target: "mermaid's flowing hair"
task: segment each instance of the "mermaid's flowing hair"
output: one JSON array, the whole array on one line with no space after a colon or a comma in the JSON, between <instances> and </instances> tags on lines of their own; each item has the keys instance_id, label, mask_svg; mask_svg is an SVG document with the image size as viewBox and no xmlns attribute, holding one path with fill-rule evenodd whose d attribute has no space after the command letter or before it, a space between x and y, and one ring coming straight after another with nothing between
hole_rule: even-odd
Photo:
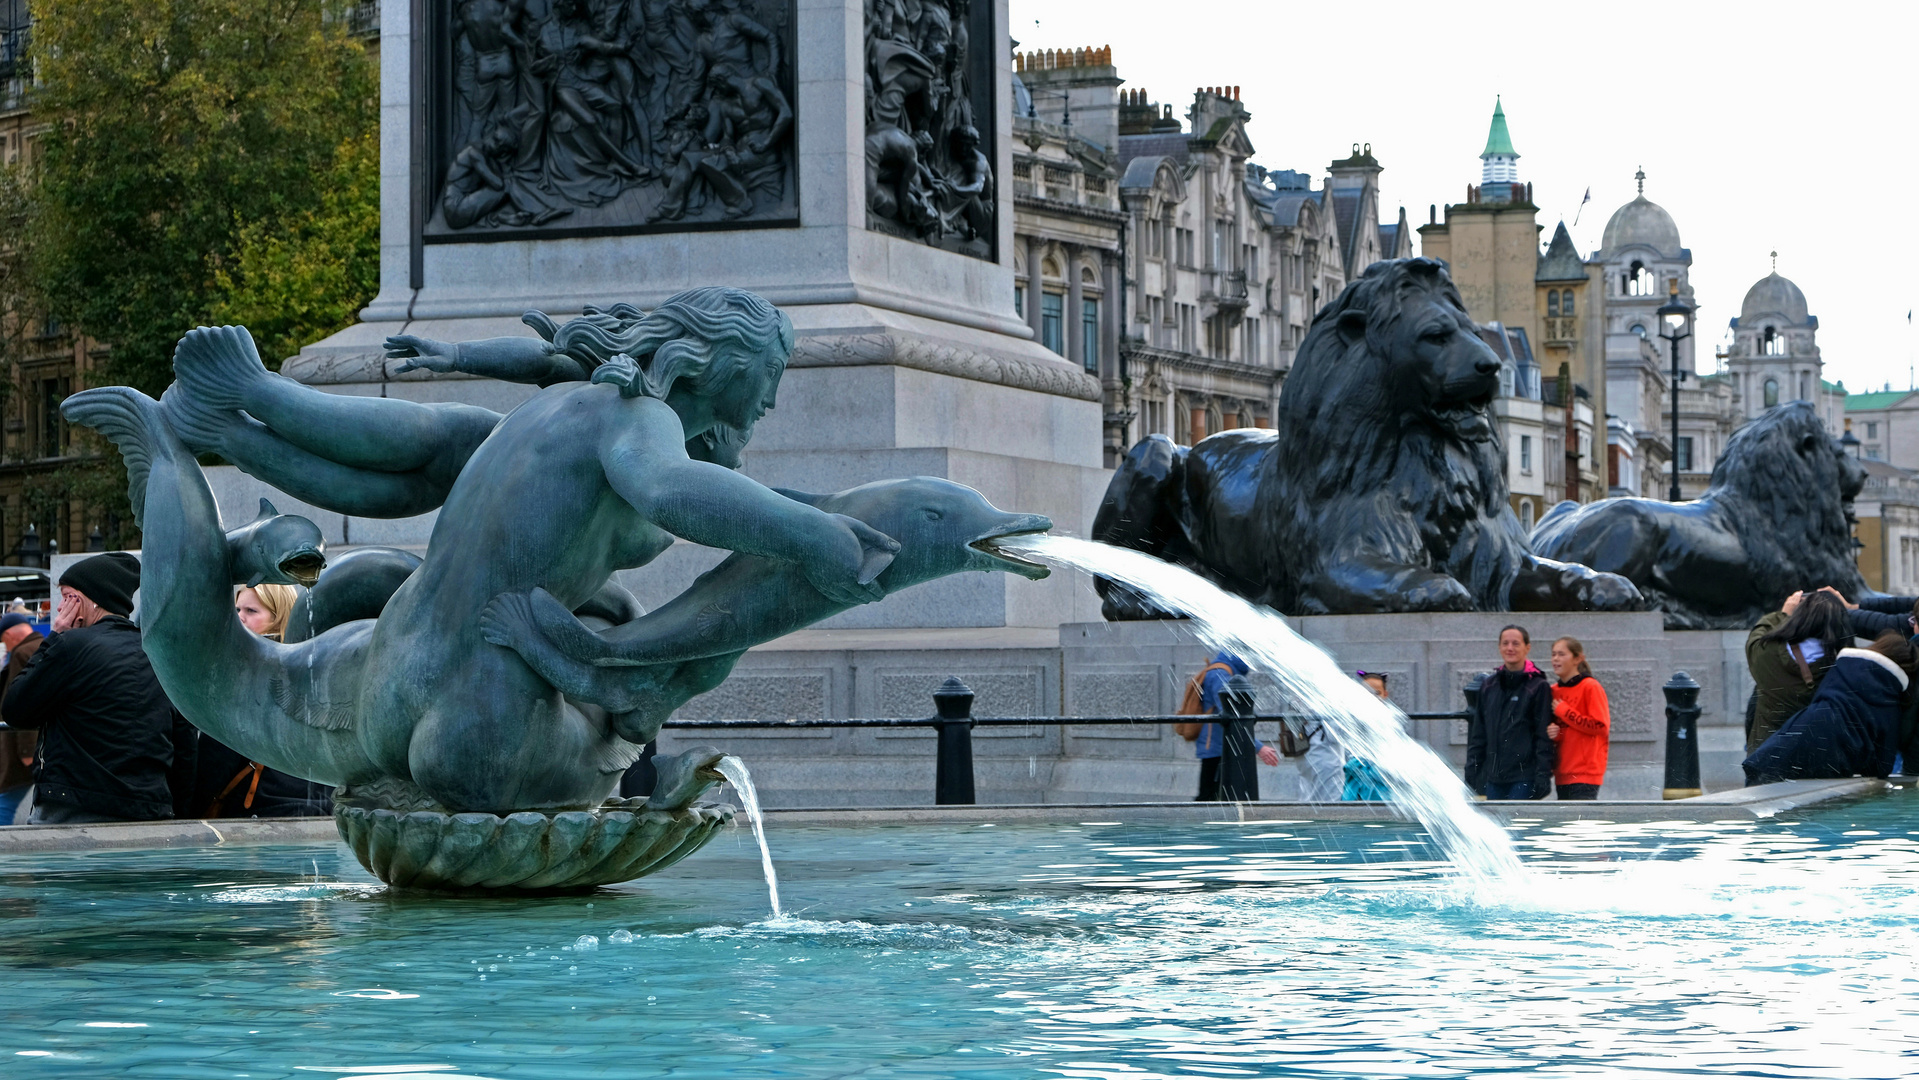
<instances>
[{"instance_id":1,"label":"mermaid's flowing hair","mask_svg":"<svg viewBox=\"0 0 1919 1080\"><path fill-rule=\"evenodd\" d=\"M554 345L592 371L592 381L615 383L631 396L642 395L664 399L676 380L691 379L694 393L710 394L739 372L747 362L777 344L770 358L782 371L795 343L790 319L757 294L726 287L706 287L679 293L645 315L627 303L603 311L589 307L581 316L546 332L546 328L532 322ZM614 363L616 357L629 358L623 363Z\"/></svg>"}]
</instances>

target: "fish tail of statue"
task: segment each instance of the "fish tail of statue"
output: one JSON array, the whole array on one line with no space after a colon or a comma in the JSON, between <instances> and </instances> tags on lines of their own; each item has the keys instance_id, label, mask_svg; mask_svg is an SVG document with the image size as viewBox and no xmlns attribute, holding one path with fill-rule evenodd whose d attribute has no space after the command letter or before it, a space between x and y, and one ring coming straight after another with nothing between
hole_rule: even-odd
<instances>
[{"instance_id":1,"label":"fish tail of statue","mask_svg":"<svg viewBox=\"0 0 1919 1080\"><path fill-rule=\"evenodd\" d=\"M358 748L343 688L354 686L366 633L343 632L295 646L283 646L255 636L239 623L232 603L232 556L215 501L194 455L171 426L160 404L135 389L115 386L85 390L66 399L61 412L70 422L96 428L119 448L127 466L130 500L143 536L140 619L146 652L169 699L190 722L255 761L309 779L333 784L370 770Z\"/></svg>"},{"instance_id":2,"label":"fish tail of statue","mask_svg":"<svg viewBox=\"0 0 1919 1080\"><path fill-rule=\"evenodd\" d=\"M245 407L247 390L270 376L249 333L243 326L202 327L184 336L176 353L175 382L161 398L161 410L173 432L195 453L218 453L230 428L244 421L240 411ZM177 362L181 353L190 355L192 363Z\"/></svg>"}]
</instances>

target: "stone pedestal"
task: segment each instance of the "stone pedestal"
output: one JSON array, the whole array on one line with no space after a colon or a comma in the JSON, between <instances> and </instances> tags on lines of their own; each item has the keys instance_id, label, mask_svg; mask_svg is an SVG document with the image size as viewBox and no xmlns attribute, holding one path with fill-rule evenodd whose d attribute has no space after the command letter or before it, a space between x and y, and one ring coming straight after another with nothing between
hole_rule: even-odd
<instances>
[{"instance_id":1,"label":"stone pedestal","mask_svg":"<svg viewBox=\"0 0 1919 1080\"><path fill-rule=\"evenodd\" d=\"M453 341L532 333L518 318L532 308L562 319L587 306L628 302L646 309L691 286L728 285L757 291L790 315L799 338L774 411L759 423L744 471L769 484L823 492L887 477L932 474L976 487L999 507L1051 515L1062 531L1083 534L1105 485L1098 380L1043 347L1013 309L1013 218L1005 0L978 5L951 48L966 49L970 115L997 181L971 240L917 236L874 212L867 190L869 32L859 0L761 0L751 11L782 44L774 64L752 29L746 51L790 94L793 114L784 202L769 197L738 221L720 217L717 202L677 223L647 205L658 194L643 184L603 207L578 209L547 223L452 228L445 210L448 172L467 106L453 82L471 49L451 22L449 0L386 0L382 15L382 286L358 325L306 348L282 367L286 375L331 392L467 402L505 411L531 394L530 388L416 372L396 377L378 347L386 336L402 332ZM1097 615L1097 600L1071 583L1030 583L999 574L926 588L927 599L849 612L835 626L1052 626ZM431 519L416 519L410 528L341 521L354 542L424 544ZM695 550L669 553L651 575L681 584L711 557ZM526 34L552 23L538 4L526 8ZM710 70L725 68L724 48L708 43Z\"/></svg>"}]
</instances>

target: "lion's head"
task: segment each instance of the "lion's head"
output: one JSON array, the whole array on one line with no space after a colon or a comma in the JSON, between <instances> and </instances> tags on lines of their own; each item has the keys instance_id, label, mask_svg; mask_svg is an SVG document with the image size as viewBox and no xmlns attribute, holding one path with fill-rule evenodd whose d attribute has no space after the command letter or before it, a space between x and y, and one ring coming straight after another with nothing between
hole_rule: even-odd
<instances>
[{"instance_id":1,"label":"lion's head","mask_svg":"<svg viewBox=\"0 0 1919 1080\"><path fill-rule=\"evenodd\" d=\"M1479 336L1441 262L1416 258L1375 263L1315 317L1277 404L1283 429L1323 437L1327 461L1381 461L1395 456L1388 451L1411 429L1423 429L1442 438L1474 445L1476 458L1483 448L1498 468L1491 403L1499 388L1499 359Z\"/></svg>"},{"instance_id":2,"label":"lion's head","mask_svg":"<svg viewBox=\"0 0 1919 1080\"><path fill-rule=\"evenodd\" d=\"M1857 569L1852 539L1853 501L1865 484L1866 472L1827 431L1810 403L1799 401L1771 407L1736 430L1713 469L1706 497L1724 506L1740 536L1755 580L1781 597L1792 590L1832 585L1853 597L1866 587Z\"/></svg>"}]
</instances>

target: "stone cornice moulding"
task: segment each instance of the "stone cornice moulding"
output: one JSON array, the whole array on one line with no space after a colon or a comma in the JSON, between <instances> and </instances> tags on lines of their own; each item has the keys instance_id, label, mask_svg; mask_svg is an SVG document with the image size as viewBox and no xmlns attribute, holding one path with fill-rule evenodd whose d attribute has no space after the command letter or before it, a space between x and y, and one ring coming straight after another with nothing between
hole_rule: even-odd
<instances>
[{"instance_id":1,"label":"stone cornice moulding","mask_svg":"<svg viewBox=\"0 0 1919 1080\"><path fill-rule=\"evenodd\" d=\"M917 295L863 283L842 282L824 285L742 285L779 307L818 305L862 304L1031 341L1034 332L1025 322L1009 316L999 316ZM577 312L583 301L579 289L563 294L534 293L421 299L410 303L405 297L377 299L358 314L361 322L413 322L470 318L517 317L529 309L552 313ZM681 285L668 289L642 287L601 289L599 298L584 301L605 304L624 299L647 311L692 285Z\"/></svg>"},{"instance_id":2,"label":"stone cornice moulding","mask_svg":"<svg viewBox=\"0 0 1919 1080\"><path fill-rule=\"evenodd\" d=\"M877 366L891 365L1080 400L1100 401L1101 389L1097 378L1068 364L1026 360L908 337L879 333L871 334L800 336L789 367Z\"/></svg>"}]
</instances>

